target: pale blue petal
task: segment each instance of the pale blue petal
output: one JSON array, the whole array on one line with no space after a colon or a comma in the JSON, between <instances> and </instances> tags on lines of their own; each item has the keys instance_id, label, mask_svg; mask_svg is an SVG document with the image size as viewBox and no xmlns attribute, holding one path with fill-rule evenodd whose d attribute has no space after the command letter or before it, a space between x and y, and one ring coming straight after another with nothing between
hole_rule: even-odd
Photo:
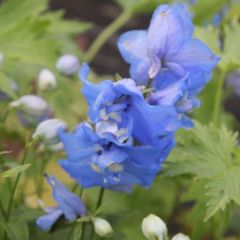
<instances>
[{"instance_id":1,"label":"pale blue petal","mask_svg":"<svg viewBox=\"0 0 240 240\"><path fill-rule=\"evenodd\" d=\"M143 85L141 84L147 83L146 82L148 78L148 73L150 65L148 54L147 32L143 30L136 30L134 31L130 31L125 33L121 35L118 41L118 47L121 54L124 59L127 63L131 64L130 71L131 76L138 85Z\"/></svg>"},{"instance_id":2,"label":"pale blue petal","mask_svg":"<svg viewBox=\"0 0 240 240\"><path fill-rule=\"evenodd\" d=\"M199 40L195 39L194 39L184 44L180 51L171 59L171 62L175 62L188 69L195 68L204 71L211 71L216 65L219 60L219 57L215 56L212 52L204 43Z\"/></svg>"},{"instance_id":3,"label":"pale blue petal","mask_svg":"<svg viewBox=\"0 0 240 240\"><path fill-rule=\"evenodd\" d=\"M171 58L175 54L179 51L186 38L190 38L193 31L193 27L189 16L184 9L183 5L176 5L172 6L168 5L160 5L155 11L152 18L148 31L149 50L151 58L157 57L161 60L163 58L167 60Z\"/></svg>"},{"instance_id":4,"label":"pale blue petal","mask_svg":"<svg viewBox=\"0 0 240 240\"><path fill-rule=\"evenodd\" d=\"M47 231L51 230L51 229L55 222L59 219L62 214L63 216L63 213L61 209L56 209L55 211L51 211L51 213L49 213L43 216L39 217L36 221L37 226L43 231Z\"/></svg>"}]
</instances>

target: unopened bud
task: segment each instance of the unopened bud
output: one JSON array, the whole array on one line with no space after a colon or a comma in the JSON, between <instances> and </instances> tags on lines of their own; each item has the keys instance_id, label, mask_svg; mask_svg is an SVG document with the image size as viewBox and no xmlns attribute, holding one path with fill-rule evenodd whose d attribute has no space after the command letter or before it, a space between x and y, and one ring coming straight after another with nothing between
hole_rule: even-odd
<instances>
[{"instance_id":1,"label":"unopened bud","mask_svg":"<svg viewBox=\"0 0 240 240\"><path fill-rule=\"evenodd\" d=\"M97 234L102 237L106 237L112 234L113 232L112 228L109 222L102 218L97 217L93 219L94 229Z\"/></svg>"},{"instance_id":2,"label":"unopened bud","mask_svg":"<svg viewBox=\"0 0 240 240\"><path fill-rule=\"evenodd\" d=\"M78 71L80 67L78 59L76 56L68 54L61 56L58 60L56 64L56 68L61 72L67 75L71 75L77 72L79 72Z\"/></svg>"},{"instance_id":3,"label":"unopened bud","mask_svg":"<svg viewBox=\"0 0 240 240\"><path fill-rule=\"evenodd\" d=\"M190 240L189 236L185 235L181 233L179 233L175 235L172 239L173 240Z\"/></svg>"},{"instance_id":4,"label":"unopened bud","mask_svg":"<svg viewBox=\"0 0 240 240\"><path fill-rule=\"evenodd\" d=\"M54 75L51 71L47 69L43 69L39 74L38 79L38 83L37 81L38 87L39 89L44 91L45 90L50 90L56 88L57 84L57 83L56 79Z\"/></svg>"},{"instance_id":5,"label":"unopened bud","mask_svg":"<svg viewBox=\"0 0 240 240\"><path fill-rule=\"evenodd\" d=\"M26 95L10 103L10 107L19 109L20 110L27 114L37 116L43 115L48 109L48 105L46 101L42 98L38 96L34 95Z\"/></svg>"},{"instance_id":6,"label":"unopened bud","mask_svg":"<svg viewBox=\"0 0 240 240\"><path fill-rule=\"evenodd\" d=\"M44 144L53 146L53 149L57 149L63 145L59 144L61 145L57 145L62 142L59 140L57 131L61 128L65 130L66 128L67 130L67 124L63 121L59 119L49 119L40 123L37 127L32 137L33 139L40 138L43 140Z\"/></svg>"},{"instance_id":7,"label":"unopened bud","mask_svg":"<svg viewBox=\"0 0 240 240\"><path fill-rule=\"evenodd\" d=\"M166 240L167 238L167 229L166 225L162 220L162 219L157 216L153 214L151 214L146 217L146 218L143 219L142 226L142 231L145 237L150 240Z\"/></svg>"}]
</instances>

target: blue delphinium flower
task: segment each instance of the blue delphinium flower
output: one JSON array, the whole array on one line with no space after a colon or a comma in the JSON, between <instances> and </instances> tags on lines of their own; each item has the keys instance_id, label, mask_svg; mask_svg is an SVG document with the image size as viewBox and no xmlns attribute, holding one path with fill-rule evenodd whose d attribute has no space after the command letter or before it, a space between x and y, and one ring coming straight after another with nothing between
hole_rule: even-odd
<instances>
[{"instance_id":1,"label":"blue delphinium flower","mask_svg":"<svg viewBox=\"0 0 240 240\"><path fill-rule=\"evenodd\" d=\"M159 89L174 82L183 77L188 73L188 83L190 86L192 81L199 81L204 84L208 81L211 71L216 65L219 60L204 43L197 39L193 38L194 27L190 18L183 5L178 4L174 5L161 5L155 10L148 30L137 30L124 33L120 38L118 42L118 46L122 56L130 65L130 71L131 77L135 80L138 85L146 85L149 78L152 79L152 86ZM201 78L194 77L197 73Z\"/></svg>"},{"instance_id":2,"label":"blue delphinium flower","mask_svg":"<svg viewBox=\"0 0 240 240\"><path fill-rule=\"evenodd\" d=\"M122 142L132 136L136 138L140 143L148 144L155 141L156 138L172 132L180 127L180 122L174 107L170 105L154 106L145 101L144 97L140 89L132 79L123 79L114 83L109 80L102 81L100 84L93 84L87 80L89 69L88 65L84 64L81 69L80 76L83 82L83 87L82 91L89 105L89 116L92 122L96 123L96 127L99 133L112 133L118 136L118 139Z\"/></svg>"},{"instance_id":3,"label":"blue delphinium flower","mask_svg":"<svg viewBox=\"0 0 240 240\"><path fill-rule=\"evenodd\" d=\"M70 222L75 221L78 217L86 215L87 213L86 207L79 197L72 193L57 179L53 176L47 176L46 174L46 178L53 190L53 197L57 203L57 206L45 209L46 213L46 215L39 217L36 222L39 228L44 231L49 231L57 220L62 216L64 216L67 221Z\"/></svg>"},{"instance_id":4,"label":"blue delphinium flower","mask_svg":"<svg viewBox=\"0 0 240 240\"><path fill-rule=\"evenodd\" d=\"M60 164L65 171L73 178L79 182L83 187L87 188L95 186L99 186L119 191L130 191L133 185L141 185L147 187L149 187L160 169L161 165L174 145L174 136L169 134L167 137L163 137L156 146L133 146L131 141L124 143L119 143L114 136L109 135L104 138L100 137L86 122L77 127L74 133L63 132L65 130L59 130L59 136L63 143L65 150L67 153L67 160L61 160Z\"/></svg>"}]
</instances>

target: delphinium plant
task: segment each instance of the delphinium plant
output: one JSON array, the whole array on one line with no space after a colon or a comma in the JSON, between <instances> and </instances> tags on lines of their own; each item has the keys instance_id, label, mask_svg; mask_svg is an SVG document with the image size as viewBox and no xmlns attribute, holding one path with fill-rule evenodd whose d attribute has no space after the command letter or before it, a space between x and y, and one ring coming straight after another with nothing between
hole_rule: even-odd
<instances>
[{"instance_id":1,"label":"delphinium plant","mask_svg":"<svg viewBox=\"0 0 240 240\"><path fill-rule=\"evenodd\" d=\"M236 72L240 65L240 10L240 2L223 0L175 1L146 0L116 1L123 9L122 13L97 37L87 51L83 52L74 45L73 35L94 26L82 22L62 20L62 12L47 12L47 1L36 1L22 0L18 7L16 0L6 0L0 6L0 19L4 27L0 29L0 102L1 106L0 119L1 141L0 164L1 168L0 179L0 239L6 240L29 239L64 239L68 240L121 239L177 240L202 239L238 239L240 222L239 206L240 200L238 125L236 119L224 110L223 103L233 87L237 90L238 84ZM125 76L120 72L103 80L90 68L92 61L109 37L136 15L153 11L147 29L134 29L120 34L116 45L122 58L129 69L129 74ZM225 78L228 84L224 85Z\"/></svg>"}]
</instances>

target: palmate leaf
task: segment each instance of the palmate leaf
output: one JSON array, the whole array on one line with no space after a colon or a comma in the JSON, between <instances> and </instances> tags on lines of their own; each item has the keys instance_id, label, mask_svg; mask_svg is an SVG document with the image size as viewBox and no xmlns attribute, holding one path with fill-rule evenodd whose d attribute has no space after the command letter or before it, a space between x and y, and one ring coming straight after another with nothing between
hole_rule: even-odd
<instances>
[{"instance_id":1,"label":"palmate leaf","mask_svg":"<svg viewBox=\"0 0 240 240\"><path fill-rule=\"evenodd\" d=\"M207 196L207 209L205 217L205 221L213 216L218 210L224 210L227 205L232 201L240 205L240 162L237 143L237 134L229 131L223 125L219 130L212 125L208 126L203 126L196 122L195 128L189 131L185 131L178 136L178 144L177 146L170 156L165 166L166 173L171 176L185 174L190 174L206 181L205 188L205 192Z\"/></svg>"},{"instance_id":2,"label":"palmate leaf","mask_svg":"<svg viewBox=\"0 0 240 240\"><path fill-rule=\"evenodd\" d=\"M224 28L225 39L224 42L224 54L222 55L222 59L220 62L220 67L224 68L228 68L233 67L235 68L240 66L240 56L239 52L240 36L240 26L238 22L236 21L234 21L230 24L232 25L225 25Z\"/></svg>"},{"instance_id":3,"label":"palmate leaf","mask_svg":"<svg viewBox=\"0 0 240 240\"><path fill-rule=\"evenodd\" d=\"M30 0L5 0L0 6L0 20L1 24L0 33L0 51L4 57L4 63L2 64L0 69L1 77L6 76L4 79L4 83L1 84L0 89L12 97L14 93L10 88L10 83L6 85L6 78L14 79L19 87L19 91L25 92L26 86L29 86L29 82L33 80L42 68L48 68L52 70L55 68L55 63L60 55L66 53L71 53L76 55L81 58L82 54L81 52L74 42L74 34L85 31L90 28L90 24L81 22L63 19L63 11L47 12L49 0L35 0L34 2Z\"/></svg>"}]
</instances>

